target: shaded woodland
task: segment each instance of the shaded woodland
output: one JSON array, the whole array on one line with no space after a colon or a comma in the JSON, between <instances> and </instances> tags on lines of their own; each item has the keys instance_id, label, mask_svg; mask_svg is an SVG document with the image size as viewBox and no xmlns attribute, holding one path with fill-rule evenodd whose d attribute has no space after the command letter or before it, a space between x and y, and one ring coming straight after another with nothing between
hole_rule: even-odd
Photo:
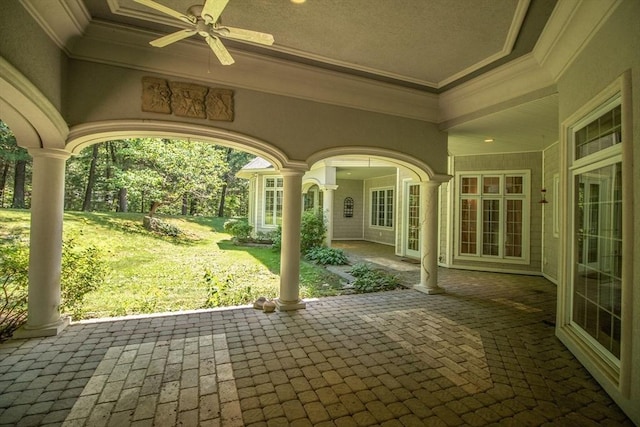
<instances>
[{"instance_id":1,"label":"shaded woodland","mask_svg":"<svg viewBox=\"0 0 640 427\"><path fill-rule=\"evenodd\" d=\"M151 216L158 212L174 215L193 215L228 217L246 215L248 183L235 177L236 172L255 156L231 148L196 142L155 138L138 138L103 142L86 148L78 155L72 157L66 162L65 210L75 211L132 212L146 213ZM18 146L10 129L0 120L0 208L29 208L31 189L31 158L27 150Z\"/></svg>"}]
</instances>

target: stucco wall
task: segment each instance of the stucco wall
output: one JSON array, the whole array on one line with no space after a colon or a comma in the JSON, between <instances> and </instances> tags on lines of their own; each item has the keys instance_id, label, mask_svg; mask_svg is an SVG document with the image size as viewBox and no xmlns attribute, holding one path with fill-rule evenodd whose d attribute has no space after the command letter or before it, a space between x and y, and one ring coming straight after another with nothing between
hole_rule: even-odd
<instances>
[{"instance_id":1,"label":"stucco wall","mask_svg":"<svg viewBox=\"0 0 640 427\"><path fill-rule=\"evenodd\" d=\"M67 60L64 54L44 32L40 26L35 22L19 1L15 0L0 1L0 55L29 79L59 111L63 103L63 89L61 85L65 78Z\"/></svg>"},{"instance_id":2,"label":"stucco wall","mask_svg":"<svg viewBox=\"0 0 640 427\"><path fill-rule=\"evenodd\" d=\"M333 239L363 239L364 203L363 193L364 183L360 180L352 180L342 179L337 181L338 188L334 192L334 206L333 223L334 227L333 234ZM343 213L344 199L350 196L354 201L353 217L349 218L344 217Z\"/></svg>"},{"instance_id":3,"label":"stucco wall","mask_svg":"<svg viewBox=\"0 0 640 427\"><path fill-rule=\"evenodd\" d=\"M560 199L556 193L560 189L555 187L554 180L559 178L559 144L553 144L543 151L544 187L546 190L546 198L549 203L543 206L544 223L543 234L543 248L542 271L547 278L557 283L560 249L559 228L559 224L555 223L559 220Z\"/></svg>"},{"instance_id":4,"label":"stucco wall","mask_svg":"<svg viewBox=\"0 0 640 427\"><path fill-rule=\"evenodd\" d=\"M67 119L71 126L83 123L107 120L138 119L176 121L220 128L233 131L260 139L281 149L290 159L306 161L312 154L322 150L352 146L384 148L397 151L426 162L436 173L446 173L447 145L446 134L438 130L437 125L427 122L314 102L242 89L235 89L235 120L231 122L215 122L204 119L183 118L172 115L142 112L140 107L142 86L141 78L150 74L135 70L73 60L70 67L72 85L68 88ZM167 76L155 76L174 81L185 81L184 79ZM194 82L211 87L221 87L213 82Z\"/></svg>"},{"instance_id":5,"label":"stucco wall","mask_svg":"<svg viewBox=\"0 0 640 427\"><path fill-rule=\"evenodd\" d=\"M397 214L398 210L396 181L397 179L396 175L382 177L369 179L364 181L364 195L365 199L364 220L364 239L369 241L391 245L395 245L395 234L398 223L398 219ZM371 227L371 195L370 193L372 189L385 188L394 188L394 225L392 228L380 227Z\"/></svg>"},{"instance_id":6,"label":"stucco wall","mask_svg":"<svg viewBox=\"0 0 640 427\"><path fill-rule=\"evenodd\" d=\"M631 110L633 118L632 135L626 135L622 137L631 142L633 147L633 218L634 234L637 235L640 228L640 157L640 88L640 26L637 21L640 16L640 2L633 0L623 0L606 23L592 39L558 81L560 122L564 121L592 99L627 70L631 70L632 88L632 101ZM640 276L640 238L633 241L633 253L623 253L623 264L633 266L632 278L624 283L630 298L622 302L633 307L632 318L623 319L623 333L627 341L623 346L624 351L630 350L630 359L625 361L631 369L627 374L630 381L629 395L624 395L597 367L584 358L580 359L636 424L640 424L640 344ZM630 234L625 233L625 238L630 238ZM632 166L627 163L623 168Z\"/></svg>"},{"instance_id":7,"label":"stucco wall","mask_svg":"<svg viewBox=\"0 0 640 427\"><path fill-rule=\"evenodd\" d=\"M530 240L529 244L530 256L530 264L520 264L462 260L453 258L453 266L475 267L482 269L492 269L539 273L541 269L541 258L542 248L541 244L542 222L542 205L539 203L542 185L542 152L531 152L528 153L469 156L455 156L454 161L454 172L479 171L529 170L531 174L530 203ZM451 222L454 228L453 251L457 253L457 235L459 227L455 220ZM454 206L458 204L457 182L451 181L454 188Z\"/></svg>"}]
</instances>

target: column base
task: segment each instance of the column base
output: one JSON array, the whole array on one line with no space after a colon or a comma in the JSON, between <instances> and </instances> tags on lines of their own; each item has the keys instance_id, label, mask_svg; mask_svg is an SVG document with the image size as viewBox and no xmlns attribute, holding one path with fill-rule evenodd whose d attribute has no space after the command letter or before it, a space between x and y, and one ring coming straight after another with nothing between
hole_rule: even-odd
<instances>
[{"instance_id":1,"label":"column base","mask_svg":"<svg viewBox=\"0 0 640 427\"><path fill-rule=\"evenodd\" d=\"M43 326L31 327L27 324L24 325L16 330L13 334L12 339L24 339L41 337L56 336L71 323L71 317L66 316L60 318L57 322Z\"/></svg>"},{"instance_id":2,"label":"column base","mask_svg":"<svg viewBox=\"0 0 640 427\"><path fill-rule=\"evenodd\" d=\"M418 291L429 295L440 294L445 293L444 289L439 287L429 288L423 285L418 284L413 286L413 290L414 289Z\"/></svg>"},{"instance_id":3,"label":"column base","mask_svg":"<svg viewBox=\"0 0 640 427\"><path fill-rule=\"evenodd\" d=\"M293 301L283 301L278 298L274 300L278 311L292 311L306 308L306 304L303 300Z\"/></svg>"}]
</instances>

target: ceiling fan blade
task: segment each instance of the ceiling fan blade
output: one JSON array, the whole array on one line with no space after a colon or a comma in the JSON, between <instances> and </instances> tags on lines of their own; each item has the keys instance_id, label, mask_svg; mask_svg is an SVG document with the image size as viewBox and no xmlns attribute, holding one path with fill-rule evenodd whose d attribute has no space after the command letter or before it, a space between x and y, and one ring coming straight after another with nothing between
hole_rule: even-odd
<instances>
[{"instance_id":1,"label":"ceiling fan blade","mask_svg":"<svg viewBox=\"0 0 640 427\"><path fill-rule=\"evenodd\" d=\"M222 12L226 6L229 0L206 0L201 13L201 16L207 24L213 23L217 22Z\"/></svg>"},{"instance_id":2,"label":"ceiling fan blade","mask_svg":"<svg viewBox=\"0 0 640 427\"><path fill-rule=\"evenodd\" d=\"M194 23L196 22L195 18L188 16L183 13L178 12L170 8L156 2L152 0L133 0L136 2L176 18L189 23Z\"/></svg>"},{"instance_id":3,"label":"ceiling fan blade","mask_svg":"<svg viewBox=\"0 0 640 427\"><path fill-rule=\"evenodd\" d=\"M213 28L220 36L229 38L234 39L242 40L265 45L272 45L274 42L274 38L271 34L254 31L232 27L224 26L221 26Z\"/></svg>"},{"instance_id":4,"label":"ceiling fan blade","mask_svg":"<svg viewBox=\"0 0 640 427\"><path fill-rule=\"evenodd\" d=\"M196 30L189 29L185 29L170 34L154 40L149 43L155 47L162 47L166 46L170 44L186 38L196 33Z\"/></svg>"},{"instance_id":5,"label":"ceiling fan blade","mask_svg":"<svg viewBox=\"0 0 640 427\"><path fill-rule=\"evenodd\" d=\"M210 47L221 63L223 65L230 65L235 62L229 53L220 40L216 37L210 36L206 36L205 39L207 43Z\"/></svg>"}]
</instances>

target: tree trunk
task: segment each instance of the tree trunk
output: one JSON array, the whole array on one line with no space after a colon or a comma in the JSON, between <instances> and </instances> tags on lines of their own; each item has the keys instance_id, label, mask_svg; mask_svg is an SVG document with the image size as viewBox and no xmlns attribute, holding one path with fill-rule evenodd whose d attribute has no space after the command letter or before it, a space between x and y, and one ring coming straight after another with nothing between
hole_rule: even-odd
<instances>
[{"instance_id":1,"label":"tree trunk","mask_svg":"<svg viewBox=\"0 0 640 427\"><path fill-rule=\"evenodd\" d=\"M231 172L228 170L224 177L224 182L222 186L218 208L218 217L224 217L224 214L226 199L227 188L231 179ZM227 147L226 154L226 163L229 167L231 161L231 157L233 152L233 148Z\"/></svg>"},{"instance_id":2,"label":"tree trunk","mask_svg":"<svg viewBox=\"0 0 640 427\"><path fill-rule=\"evenodd\" d=\"M96 168L99 151L98 150L98 146L97 144L93 146L92 158L90 165L89 172L82 209L84 211L90 211L91 209L93 191L95 186L96 178Z\"/></svg>"},{"instance_id":3,"label":"tree trunk","mask_svg":"<svg viewBox=\"0 0 640 427\"><path fill-rule=\"evenodd\" d=\"M222 186L221 190L220 199L219 203L217 216L221 218L222 217L224 217L225 204L226 200L226 196L227 188L228 184L225 182Z\"/></svg>"},{"instance_id":4,"label":"tree trunk","mask_svg":"<svg viewBox=\"0 0 640 427\"><path fill-rule=\"evenodd\" d=\"M198 202L196 198L192 198L190 202L190 204L189 211L191 216L193 216L195 215L197 210Z\"/></svg>"},{"instance_id":5,"label":"tree trunk","mask_svg":"<svg viewBox=\"0 0 640 427\"><path fill-rule=\"evenodd\" d=\"M125 187L119 189L118 196L118 212L128 212L128 207L127 188Z\"/></svg>"},{"instance_id":6,"label":"tree trunk","mask_svg":"<svg viewBox=\"0 0 640 427\"><path fill-rule=\"evenodd\" d=\"M184 193L182 197L181 215L186 216L188 212L188 194L186 193Z\"/></svg>"},{"instance_id":7,"label":"tree trunk","mask_svg":"<svg viewBox=\"0 0 640 427\"><path fill-rule=\"evenodd\" d=\"M155 201L153 202L152 203L151 208L148 215L149 217L153 217L155 214L158 208L164 204L161 202Z\"/></svg>"},{"instance_id":8,"label":"tree trunk","mask_svg":"<svg viewBox=\"0 0 640 427\"><path fill-rule=\"evenodd\" d=\"M10 162L6 161L8 162L3 162L2 171L2 172L0 176L0 207L1 209L4 205L4 198L6 183L10 166Z\"/></svg>"},{"instance_id":9,"label":"tree trunk","mask_svg":"<svg viewBox=\"0 0 640 427\"><path fill-rule=\"evenodd\" d=\"M26 168L27 160L17 160L15 163L14 186L14 191L13 195L12 208L25 208L25 190L26 172Z\"/></svg>"}]
</instances>

